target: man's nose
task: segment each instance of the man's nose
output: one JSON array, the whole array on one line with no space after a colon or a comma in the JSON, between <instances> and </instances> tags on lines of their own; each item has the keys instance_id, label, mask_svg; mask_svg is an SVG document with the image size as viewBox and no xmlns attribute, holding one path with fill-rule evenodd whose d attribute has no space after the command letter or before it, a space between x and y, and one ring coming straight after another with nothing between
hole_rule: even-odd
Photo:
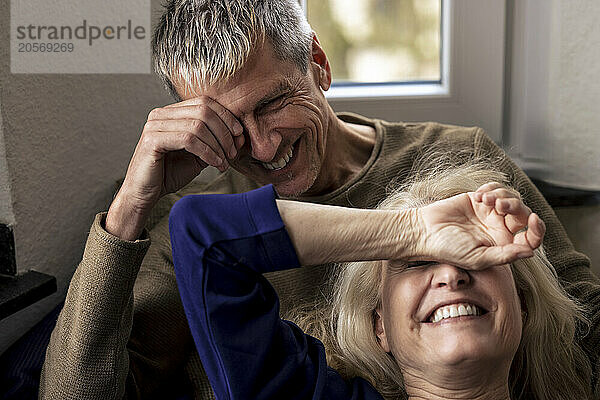
<instances>
[{"instance_id":1,"label":"man's nose","mask_svg":"<svg viewBox=\"0 0 600 400\"><path fill-rule=\"evenodd\" d=\"M271 131L265 127L258 124L254 121L247 121L245 123L251 150L251 156L255 159L264 162L275 162L274 158L281 143L282 139L281 134L276 131Z\"/></svg>"},{"instance_id":2,"label":"man's nose","mask_svg":"<svg viewBox=\"0 0 600 400\"><path fill-rule=\"evenodd\" d=\"M461 268L446 264L439 264L433 267L433 277L431 282L432 288L447 288L453 290L470 285L471 278L468 272Z\"/></svg>"}]
</instances>

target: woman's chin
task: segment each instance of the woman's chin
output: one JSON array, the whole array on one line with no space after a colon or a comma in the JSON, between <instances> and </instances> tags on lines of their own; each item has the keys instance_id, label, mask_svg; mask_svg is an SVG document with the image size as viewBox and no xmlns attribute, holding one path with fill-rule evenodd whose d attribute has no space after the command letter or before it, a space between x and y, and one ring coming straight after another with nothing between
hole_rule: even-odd
<instances>
[{"instance_id":1,"label":"woman's chin","mask_svg":"<svg viewBox=\"0 0 600 400\"><path fill-rule=\"evenodd\" d=\"M499 343L492 338L466 332L458 332L454 334L446 331L446 335L436 340L434 345L430 346L431 350L430 362L438 366L445 366L454 367L458 365L471 363L482 366L482 361L498 358Z\"/></svg>"}]
</instances>

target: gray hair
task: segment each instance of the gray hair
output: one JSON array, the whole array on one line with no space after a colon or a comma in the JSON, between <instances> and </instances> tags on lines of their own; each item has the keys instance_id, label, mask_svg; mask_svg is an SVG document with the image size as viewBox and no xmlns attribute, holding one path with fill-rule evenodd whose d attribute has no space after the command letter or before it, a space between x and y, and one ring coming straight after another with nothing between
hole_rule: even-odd
<instances>
[{"instance_id":1,"label":"gray hair","mask_svg":"<svg viewBox=\"0 0 600 400\"><path fill-rule=\"evenodd\" d=\"M307 73L312 37L312 31L297 0L167 0L164 12L155 29L152 40L152 48L154 69L164 83L166 88L177 101L182 100L174 87L180 85L198 95L196 88L203 88L229 79L242 68L254 49L259 48L268 38L277 58L294 62L303 74Z\"/></svg>"}]
</instances>

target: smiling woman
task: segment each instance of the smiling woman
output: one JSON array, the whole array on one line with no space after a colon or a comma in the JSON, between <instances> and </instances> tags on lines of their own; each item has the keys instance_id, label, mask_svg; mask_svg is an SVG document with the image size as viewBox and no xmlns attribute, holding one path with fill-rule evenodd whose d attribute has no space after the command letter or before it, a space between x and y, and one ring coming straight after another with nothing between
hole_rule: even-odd
<instances>
[{"instance_id":1,"label":"smiling woman","mask_svg":"<svg viewBox=\"0 0 600 400\"><path fill-rule=\"evenodd\" d=\"M591 399L590 364L575 341L578 327L585 331L586 320L583 308L570 298L560 286L553 268L540 247L531 258L517 260L509 264L474 270L437 262L376 261L356 262L343 266L334 286L336 290L332 303L306 312L298 312L295 319L306 331L322 339L327 349L328 363L347 378L359 376L369 381L386 399L399 398L399 393L409 397L430 398L460 393L468 397L524 399ZM504 181L503 175L474 166L437 172L401 187L380 205L380 209L407 209L419 207L468 191L476 190L484 181Z\"/></svg>"}]
</instances>

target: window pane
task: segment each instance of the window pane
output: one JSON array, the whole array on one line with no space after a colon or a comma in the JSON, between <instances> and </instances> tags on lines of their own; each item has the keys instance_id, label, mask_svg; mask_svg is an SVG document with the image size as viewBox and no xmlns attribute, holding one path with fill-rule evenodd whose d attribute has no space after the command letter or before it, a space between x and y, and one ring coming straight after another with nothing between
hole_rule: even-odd
<instances>
[{"instance_id":1,"label":"window pane","mask_svg":"<svg viewBox=\"0 0 600 400\"><path fill-rule=\"evenodd\" d=\"M364 82L372 83L379 82L441 81L440 62L441 0L307 0L307 13L309 22L317 34L330 60L335 83Z\"/></svg>"}]
</instances>

